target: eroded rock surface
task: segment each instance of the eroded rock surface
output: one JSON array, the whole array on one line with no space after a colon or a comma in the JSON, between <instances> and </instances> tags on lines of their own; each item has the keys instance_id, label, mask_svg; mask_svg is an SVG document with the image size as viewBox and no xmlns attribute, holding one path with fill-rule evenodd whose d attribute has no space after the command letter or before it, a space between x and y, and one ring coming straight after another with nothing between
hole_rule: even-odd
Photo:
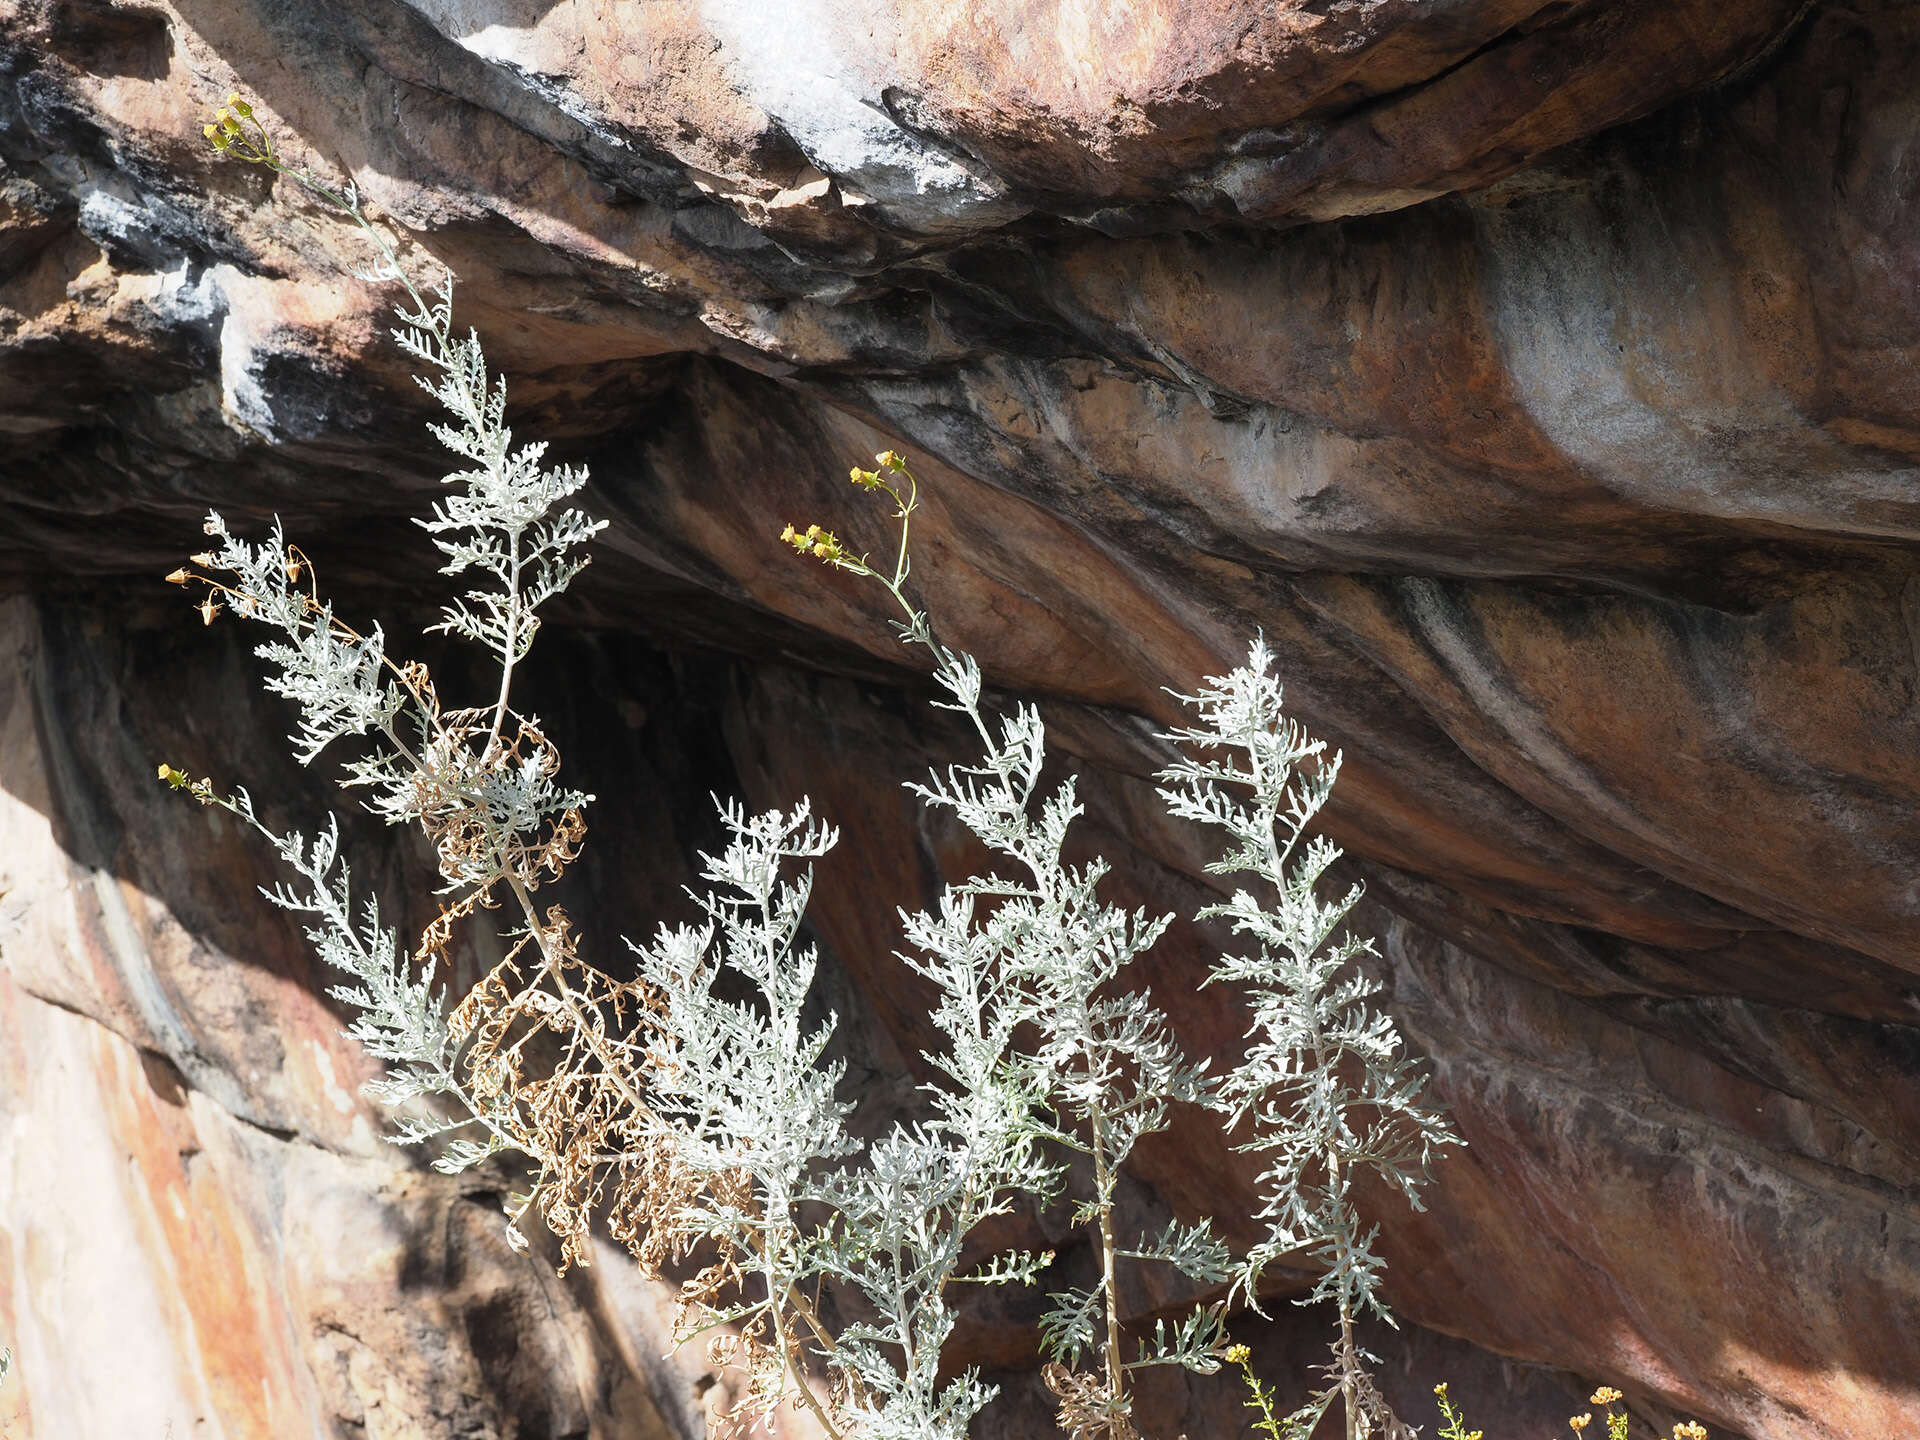
<instances>
[{"instance_id":1,"label":"eroded rock surface","mask_svg":"<svg viewBox=\"0 0 1920 1440\"><path fill-rule=\"evenodd\" d=\"M1752 1440L1903 1435L1920 1420L1920 120L1920 13L1909 4L1600 0L1217 4L890 0L11 1L0 6L0 560L7 590L0 725L1 1328L20 1358L0 1413L31 1435L687 1435L710 1399L697 1357L663 1365L656 1300L611 1263L561 1282L498 1242L487 1185L443 1180L387 1147L300 937L257 904L265 857L150 782L159 758L249 783L290 819L325 804L324 784L281 761L239 636L197 625L158 587L213 504L244 524L277 512L356 601L418 609L428 551L410 526L442 470L378 294L346 276L356 236L264 173L210 157L197 127L230 89L245 90L292 157L357 184L421 263L444 262L513 391L516 424L593 468L592 508L612 521L540 681L599 810L581 878L607 943L670 914L713 787L774 804L810 791L847 838L822 871L815 920L855 1009L874 1094L908 1071L925 1016L891 962L892 912L970 856L896 788L953 749L870 595L792 562L772 540L784 520L816 520L875 550L888 526L840 477L885 445L912 453L930 492L916 572L929 610L1004 691L1040 697L1124 897L1188 911L1205 896L1204 856L1151 799L1168 701L1267 633L1299 717L1347 755L1328 826L1365 880L1395 1008L1467 1136L1417 1219L1384 1216L1408 1400L1447 1374L1489 1434L1553 1426L1584 1377ZM1247 1174L1221 1146L1155 1150L1133 1202L1149 1211L1227 1208ZM1175 931L1147 976L1194 1049L1231 1054L1237 1017L1195 988L1209 936ZM1200 1385L1150 1397L1165 1433L1230 1433L1238 1402ZM369 878L402 906L420 857L368 833ZM1246 1335L1281 1370L1305 1363L1319 1337L1293 1319ZM1015 1367L1029 1316L976 1316L976 1354ZM1044 1424L1030 1381L1008 1370L1007 1434Z\"/></svg>"}]
</instances>

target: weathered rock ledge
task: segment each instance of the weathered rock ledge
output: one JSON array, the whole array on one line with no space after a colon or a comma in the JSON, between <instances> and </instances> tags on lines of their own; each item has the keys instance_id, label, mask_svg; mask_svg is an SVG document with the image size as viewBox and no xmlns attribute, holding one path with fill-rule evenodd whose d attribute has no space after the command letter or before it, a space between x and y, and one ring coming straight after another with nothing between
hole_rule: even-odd
<instances>
[{"instance_id":1,"label":"weathered rock ledge","mask_svg":"<svg viewBox=\"0 0 1920 1440\"><path fill-rule=\"evenodd\" d=\"M203 511L284 519L353 601L418 611L427 549L410 526L442 468L349 229L198 142L203 115L240 88L298 159L355 182L422 260L444 261L513 391L516 425L593 468L592 507L613 524L547 652L540 702L599 807L581 883L604 944L669 914L715 787L767 804L809 791L846 837L823 871L815 912L875 1095L897 1082L925 1021L890 960L892 914L969 856L896 788L953 749L869 597L780 554L780 523L814 518L875 549L886 527L843 482L848 462L892 445L919 459L931 495L917 572L928 607L1004 691L1040 697L1128 902L1191 910L1203 858L1150 797L1167 697L1269 636L1299 717L1346 752L1329 828L1365 880L1396 1010L1467 1137L1416 1219L1388 1218L1394 1385L1411 1401L1444 1375L1491 1435L1552 1427L1584 1378L1618 1383L1647 1417L1688 1414L1750 1440L1893 1436L1920 1430L1920 106L1920 9L1892 0L1355 0L1354 4L1056 0L415 0L0 0L0 1134L0 1328L19 1356L0 1419L37 1436L688 1436L713 1401L696 1356L661 1362L659 1299L610 1262L561 1282L499 1242L489 1178L446 1182L388 1147L300 938L254 901L266 857L150 781L158 758L243 781L289 818L326 804L324 783L282 759L238 633L199 629L155 578L196 545ZM1156 1149L1133 1204L1187 1211L1245 1194L1245 1169L1217 1143ZM1146 976L1196 1050L1231 1051L1236 1018L1194 987L1208 937L1175 931ZM1149 1397L1166 1434L1233 1434L1235 1397L1202 1384ZM1291 1315L1243 1333L1277 1371L1313 1355L1318 1322ZM368 879L401 900L420 857L368 831ZM978 1317L982 1361L1016 1366L1023 1314ZM1043 1428L1041 1397L1010 1369L1006 1433Z\"/></svg>"}]
</instances>

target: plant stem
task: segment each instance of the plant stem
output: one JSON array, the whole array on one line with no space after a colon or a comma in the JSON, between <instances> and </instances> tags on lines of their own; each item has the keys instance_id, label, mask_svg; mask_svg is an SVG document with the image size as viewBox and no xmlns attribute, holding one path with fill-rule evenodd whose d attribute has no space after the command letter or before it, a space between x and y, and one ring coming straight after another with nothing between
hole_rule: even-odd
<instances>
[{"instance_id":1,"label":"plant stem","mask_svg":"<svg viewBox=\"0 0 1920 1440\"><path fill-rule=\"evenodd\" d=\"M1098 1206L1098 1222L1101 1244L1103 1288L1107 1334L1105 1357L1110 1403L1117 1408L1124 1399L1124 1377L1116 1280L1116 1250L1112 1219L1113 1203L1112 1199L1113 1177L1107 1161L1104 1127L1101 1112L1096 1105L1090 1113Z\"/></svg>"},{"instance_id":2,"label":"plant stem","mask_svg":"<svg viewBox=\"0 0 1920 1440\"><path fill-rule=\"evenodd\" d=\"M1353 1319L1350 1296L1344 1283L1339 1290L1337 1299L1340 1327L1340 1385L1344 1411L1346 1440L1360 1440L1360 1421L1354 1377L1357 1360L1353 1331ZM1331 1189L1337 1193L1340 1185L1341 1167L1337 1150L1330 1146L1326 1153Z\"/></svg>"}]
</instances>

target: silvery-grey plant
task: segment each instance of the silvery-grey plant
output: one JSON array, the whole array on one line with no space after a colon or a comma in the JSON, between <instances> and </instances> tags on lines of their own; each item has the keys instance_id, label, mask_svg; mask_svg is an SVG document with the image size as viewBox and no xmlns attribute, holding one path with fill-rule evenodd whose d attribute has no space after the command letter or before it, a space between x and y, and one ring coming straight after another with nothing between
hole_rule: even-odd
<instances>
[{"instance_id":1,"label":"silvery-grey plant","mask_svg":"<svg viewBox=\"0 0 1920 1440\"><path fill-rule=\"evenodd\" d=\"M511 708L512 678L538 627L538 607L564 590L586 561L575 552L603 526L563 502L583 488L585 471L543 467L544 442L514 448L503 383L490 380L477 336L452 329L450 272L432 301L416 286L386 237L364 215L352 185L338 192L279 158L262 126L243 134L252 109L236 95L208 131L219 149L285 174L349 217L372 242L378 258L360 278L404 287L394 339L428 371L418 381L452 416L432 432L468 464L444 478L453 491L420 522L444 557L444 575L477 574L481 582L446 606L436 629L478 643L500 663L498 692L491 706L445 710L424 665L392 661L382 627L353 628L320 596L311 563L275 522L263 541L238 538L218 513L209 515L204 530L219 543L167 578L204 589L199 611L209 625L224 607L275 632L255 653L270 666L265 687L298 706L293 752L306 765L340 740L358 741L341 783L364 791L366 807L390 823L417 823L434 843L448 904L411 953L402 949L372 899L357 904L333 817L311 836L267 827L244 788L225 796L165 764L160 778L222 807L263 834L301 881L266 892L274 903L300 916L320 958L354 978L330 992L357 1012L349 1033L391 1068L373 1092L388 1104L441 1095L458 1102L453 1115L417 1110L402 1128L402 1139L449 1136L435 1164L455 1172L505 1149L527 1150L530 1118L515 1105L500 1056L473 1044L472 1006L450 1015L434 980L455 922L509 892L523 921L512 958L533 942L548 1004L581 1020L583 1035L598 1029L585 1014L599 999L569 984L570 941L564 915L539 913L532 892L566 866L580 837L586 796L557 784L558 755L535 721Z\"/></svg>"},{"instance_id":2,"label":"silvery-grey plant","mask_svg":"<svg viewBox=\"0 0 1920 1440\"><path fill-rule=\"evenodd\" d=\"M662 930L650 945L636 948L641 982L656 996L639 1073L660 1141L683 1180L650 1219L661 1238L683 1252L702 1247L719 1257L687 1286L680 1338L723 1325L714 1358L742 1364L753 1387L750 1409L765 1414L790 1392L833 1434L850 1430L882 1440L959 1440L994 1392L969 1371L943 1383L940 1361L955 1320L947 1292L954 1283L1027 1283L1052 1257L1007 1253L969 1271L962 1251L973 1230L1021 1196L1048 1191L1053 1169L1037 1154L1032 1092L1012 1065L1014 1025L980 949L938 950L910 965L938 988L933 1018L948 1047L924 1056L951 1084L929 1087L932 1115L916 1124L897 1124L867 1148L856 1144L845 1127L852 1107L838 1094L845 1066L824 1061L836 1017L808 1028L803 1018L818 961L813 949L796 945L811 881L810 871L783 878L786 863L819 857L836 841L801 802L794 810L749 816L733 805L722 810L733 840L721 856L706 858L705 924ZM853 1318L831 1327L806 1295L825 1284L853 1298ZM799 1353L823 1367L834 1382L832 1408L820 1405L787 1357ZM729 999L727 984L743 980L748 993Z\"/></svg>"},{"instance_id":3,"label":"silvery-grey plant","mask_svg":"<svg viewBox=\"0 0 1920 1440\"><path fill-rule=\"evenodd\" d=\"M1105 861L1070 864L1063 853L1069 830L1082 811L1071 775L1043 794L1046 732L1037 707L1020 703L993 726L983 709L981 672L974 658L937 640L927 615L908 597L911 522L918 505L918 484L904 461L891 450L876 457L875 470L852 469L853 484L888 496L901 527L892 569L877 569L816 525L783 533L794 549L882 585L902 612L894 627L904 643L925 648L933 658L933 680L947 697L934 703L965 716L983 752L977 762L951 767L912 787L928 807L950 811L994 857L997 869L946 888L939 914L909 918L908 939L934 957L976 956L998 983L1000 1025L1026 1025L1032 1039L1006 1057L1045 1120L1043 1138L1087 1160L1093 1192L1076 1203L1075 1219L1092 1229L1100 1268L1091 1284L1054 1293L1040 1324L1047 1382L1059 1400L1063 1425L1077 1434L1132 1435L1129 1375L1140 1369L1171 1364L1210 1374L1226 1342L1219 1308L1197 1308L1170 1330L1163 1323L1126 1354L1117 1270L1120 1260L1166 1263L1205 1285L1227 1280L1231 1255L1206 1222L1170 1224L1159 1234L1124 1237L1117 1231L1117 1186L1139 1138L1166 1127L1174 1104L1206 1102L1204 1066L1190 1065L1148 993L1115 989L1124 967L1154 944L1174 917L1123 911L1099 896ZM1089 1354L1100 1362L1093 1373L1078 1369Z\"/></svg>"},{"instance_id":4,"label":"silvery-grey plant","mask_svg":"<svg viewBox=\"0 0 1920 1440\"><path fill-rule=\"evenodd\" d=\"M285 163L237 96L208 129L217 149L288 176L359 224L381 257L366 277L404 286L397 341L429 371L421 383L453 417L434 431L464 462L425 525L451 574L479 577L434 627L487 649L500 668L490 704L444 709L425 666L392 661L381 629L353 630L319 594L310 562L275 526L257 543L208 518L219 545L170 578L199 586L208 624L224 609L269 626L267 687L299 706L292 744L303 764L347 740L344 782L389 823L418 824L434 843L445 899L410 953L370 901L356 902L333 819L310 836L266 827L249 798L163 765L162 778L258 827L300 879L268 897L301 916L321 958L350 978L331 992L355 1013L350 1032L389 1067L373 1093L408 1110L398 1141L438 1140L437 1167L456 1172L510 1150L529 1157L533 1180L508 1202L511 1238L537 1213L559 1239L563 1264L588 1262L596 1219L645 1267L697 1260L676 1330L747 1370L749 1417L792 1399L834 1440L960 1440L993 1392L971 1372L942 1380L942 1351L954 1330L953 1286L1037 1282L1053 1256L1018 1252L965 1262L981 1224L1031 1197L1057 1198L1073 1153L1093 1172L1073 1217L1092 1234L1100 1268L1092 1284L1056 1293L1041 1331L1064 1424L1079 1435L1133 1436L1129 1376L1156 1364L1216 1370L1225 1344L1217 1302L1124 1348L1119 1262L1158 1262L1252 1300L1260 1271L1284 1250L1319 1247L1342 1319L1348 1414L1371 1413L1350 1322L1379 1269L1347 1194L1355 1169L1372 1165L1412 1194L1420 1162L1350 1121L1358 1106L1414 1108L1417 1089L1384 1019L1354 1009L1370 992L1345 969L1364 945L1327 941L1352 901L1321 907L1313 891L1333 852L1321 841L1292 854L1332 781L1332 766L1297 770L1320 752L1281 717L1264 655L1199 697L1201 725L1178 736L1193 746L1247 750L1248 768L1190 760L1171 773L1175 811L1226 828L1237 844L1219 868L1252 870L1276 888L1277 910L1241 895L1217 910L1261 948L1216 973L1252 987L1259 1043L1243 1065L1210 1086L1145 993L1117 993L1122 971L1169 923L1108 905L1098 894L1103 864L1069 865L1062 848L1080 808L1070 779L1043 793L1044 727L1031 705L990 723L975 660L941 643L905 593L914 480L890 451L854 481L896 501L901 547L891 574L874 570L817 527L785 537L801 551L882 582L902 609L901 639L929 650L946 707L968 717L982 754L915 787L926 804L951 811L995 856L996 870L947 888L934 908L906 920L905 964L935 987L938 1031L925 1117L859 1145L829 1052L836 1018L805 1019L817 956L800 941L813 861L835 842L806 805L756 816L724 807L728 844L704 860L701 923L659 931L622 978L580 959L570 918L533 897L574 858L590 798L558 783L559 753L511 692L543 605L575 577L597 523L564 503L585 484L584 471L544 467L542 446L513 447L502 384L489 377L477 338L452 331L450 275L429 302L348 188L338 192ZM1132 1238L1117 1233L1117 1183L1136 1143L1182 1103L1222 1106L1271 1151L1268 1243L1238 1266L1204 1221ZM506 957L453 1005L436 982L457 924L506 901L517 922ZM1345 1057L1364 1073L1352 1083L1333 1074Z\"/></svg>"},{"instance_id":5,"label":"silvery-grey plant","mask_svg":"<svg viewBox=\"0 0 1920 1440\"><path fill-rule=\"evenodd\" d=\"M1213 1089L1213 1103L1246 1138L1238 1148L1268 1157L1260 1178L1267 1235L1242 1261L1234 1277L1234 1291L1256 1306L1262 1271L1284 1255L1305 1252L1326 1268L1307 1300L1333 1300L1339 1325L1330 1385L1296 1419L1304 1435L1337 1395L1343 1402L1348 1437L1406 1430L1369 1380L1353 1324L1364 1310L1393 1323L1377 1286L1383 1264L1356 1205L1355 1182L1369 1171L1416 1208L1435 1153L1457 1138L1425 1097L1426 1075L1404 1052L1391 1017L1368 1003L1382 987L1355 962L1374 951L1371 941L1341 929L1362 894L1357 884L1332 900L1322 898L1322 882L1342 851L1310 828L1336 783L1342 757L1305 733L1282 709L1283 692L1263 637L1255 638L1246 663L1185 700L1199 723L1169 733L1182 757L1163 772L1161 795L1174 815L1226 832L1228 846L1207 871L1255 881L1198 916L1224 920L1251 951L1222 957L1204 983L1227 982L1245 989L1252 1013L1248 1054Z\"/></svg>"}]
</instances>

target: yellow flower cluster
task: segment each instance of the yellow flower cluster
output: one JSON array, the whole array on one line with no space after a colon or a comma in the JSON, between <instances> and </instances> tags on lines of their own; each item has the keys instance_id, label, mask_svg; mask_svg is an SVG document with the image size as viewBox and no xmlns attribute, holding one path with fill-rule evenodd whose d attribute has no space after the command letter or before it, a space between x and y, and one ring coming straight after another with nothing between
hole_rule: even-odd
<instances>
[{"instance_id":1,"label":"yellow flower cluster","mask_svg":"<svg viewBox=\"0 0 1920 1440\"><path fill-rule=\"evenodd\" d=\"M251 163L271 163L275 158L265 129L254 116L253 107L237 91L229 94L224 105L216 110L212 123L203 126L203 134L217 152L224 155L229 154ZM244 131L242 122L252 122L252 132Z\"/></svg>"},{"instance_id":2,"label":"yellow flower cluster","mask_svg":"<svg viewBox=\"0 0 1920 1440\"><path fill-rule=\"evenodd\" d=\"M779 538L802 555L809 555L856 575L878 579L902 605L912 608L899 589L908 574L907 529L918 502L917 484L904 459L891 449L876 454L874 470L853 466L848 477L857 488L883 491L896 505L895 518L901 521L900 549L891 578L871 568L867 555L850 554L837 536L817 525L809 525L804 531L789 523Z\"/></svg>"},{"instance_id":3,"label":"yellow flower cluster","mask_svg":"<svg viewBox=\"0 0 1920 1440\"><path fill-rule=\"evenodd\" d=\"M811 554L816 558L830 563L846 559L846 553L839 539L816 524L808 526L805 531L797 530L795 526L788 524L779 538L802 554Z\"/></svg>"},{"instance_id":4,"label":"yellow flower cluster","mask_svg":"<svg viewBox=\"0 0 1920 1440\"><path fill-rule=\"evenodd\" d=\"M1611 1408L1623 1399L1622 1391L1603 1385L1588 1398L1591 1405L1606 1407L1605 1417L1608 1440L1626 1440L1631 1419L1627 1413L1617 1413ZM1482 1431L1465 1431L1462 1418L1450 1402L1447 1384L1443 1382L1434 1386L1446 1425L1440 1433L1441 1440L1482 1440ZM1706 1428L1697 1422L1687 1421L1675 1425L1671 1440L1709 1440ZM1596 1418L1591 1411L1568 1417L1567 1423L1577 1437L1582 1437Z\"/></svg>"}]
</instances>

